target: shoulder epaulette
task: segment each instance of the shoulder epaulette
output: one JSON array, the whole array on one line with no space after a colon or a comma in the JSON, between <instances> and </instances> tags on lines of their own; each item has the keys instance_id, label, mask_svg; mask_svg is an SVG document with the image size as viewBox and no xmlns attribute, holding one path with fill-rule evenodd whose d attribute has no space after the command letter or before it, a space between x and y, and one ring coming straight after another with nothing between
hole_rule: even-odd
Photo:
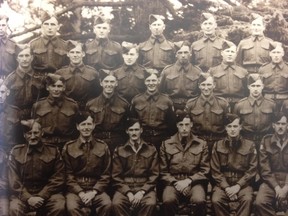
<instances>
[{"instance_id":1,"label":"shoulder epaulette","mask_svg":"<svg viewBox=\"0 0 288 216\"><path fill-rule=\"evenodd\" d=\"M88 40L84 43L86 44L87 42L87 44L92 42L94 39L91 38L87 39Z\"/></svg>"},{"instance_id":2,"label":"shoulder epaulette","mask_svg":"<svg viewBox=\"0 0 288 216\"><path fill-rule=\"evenodd\" d=\"M246 100L247 100L248 97L245 97L241 99L237 102L240 103L238 102L242 102Z\"/></svg>"},{"instance_id":3,"label":"shoulder epaulette","mask_svg":"<svg viewBox=\"0 0 288 216\"><path fill-rule=\"evenodd\" d=\"M171 64L166 66L165 66L163 70L162 71L163 74L163 71L173 66L175 64Z\"/></svg>"},{"instance_id":4,"label":"shoulder epaulette","mask_svg":"<svg viewBox=\"0 0 288 216\"><path fill-rule=\"evenodd\" d=\"M18 144L16 145L12 148L10 152L12 152L17 149L25 147L27 144Z\"/></svg>"},{"instance_id":5,"label":"shoulder epaulette","mask_svg":"<svg viewBox=\"0 0 288 216\"><path fill-rule=\"evenodd\" d=\"M95 71L97 70L93 67L89 65L85 64L85 67L89 69L95 70Z\"/></svg>"},{"instance_id":6,"label":"shoulder epaulette","mask_svg":"<svg viewBox=\"0 0 288 216\"><path fill-rule=\"evenodd\" d=\"M69 97L66 97L67 100L77 104L77 102L73 99Z\"/></svg>"}]
</instances>

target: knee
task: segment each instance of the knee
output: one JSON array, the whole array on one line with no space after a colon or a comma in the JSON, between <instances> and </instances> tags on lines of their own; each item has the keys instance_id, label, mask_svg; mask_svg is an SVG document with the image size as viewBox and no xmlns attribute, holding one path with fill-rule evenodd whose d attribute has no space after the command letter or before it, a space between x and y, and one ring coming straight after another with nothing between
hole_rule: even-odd
<instances>
[{"instance_id":1,"label":"knee","mask_svg":"<svg viewBox=\"0 0 288 216\"><path fill-rule=\"evenodd\" d=\"M217 205L222 203L222 199L221 198L218 194L214 193L212 196L212 197L211 201L213 205Z\"/></svg>"},{"instance_id":2,"label":"knee","mask_svg":"<svg viewBox=\"0 0 288 216\"><path fill-rule=\"evenodd\" d=\"M244 203L252 203L253 201L253 195L251 194L246 194L246 195L242 197L241 202Z\"/></svg>"},{"instance_id":3,"label":"knee","mask_svg":"<svg viewBox=\"0 0 288 216\"><path fill-rule=\"evenodd\" d=\"M163 204L167 205L172 204L176 204L178 201L176 197L172 195L166 195L164 196L163 197Z\"/></svg>"},{"instance_id":4,"label":"knee","mask_svg":"<svg viewBox=\"0 0 288 216\"><path fill-rule=\"evenodd\" d=\"M261 196L257 195L255 202L255 206L256 208L259 207L263 206L265 204L265 200L263 196Z\"/></svg>"}]
</instances>

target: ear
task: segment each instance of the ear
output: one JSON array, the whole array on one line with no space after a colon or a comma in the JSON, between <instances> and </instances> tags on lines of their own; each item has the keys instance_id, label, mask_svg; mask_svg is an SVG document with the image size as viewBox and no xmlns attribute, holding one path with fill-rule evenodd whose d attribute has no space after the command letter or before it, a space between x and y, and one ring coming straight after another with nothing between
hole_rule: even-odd
<instances>
[{"instance_id":1,"label":"ear","mask_svg":"<svg viewBox=\"0 0 288 216\"><path fill-rule=\"evenodd\" d=\"M76 128L79 132L80 129L79 124L76 124Z\"/></svg>"}]
</instances>

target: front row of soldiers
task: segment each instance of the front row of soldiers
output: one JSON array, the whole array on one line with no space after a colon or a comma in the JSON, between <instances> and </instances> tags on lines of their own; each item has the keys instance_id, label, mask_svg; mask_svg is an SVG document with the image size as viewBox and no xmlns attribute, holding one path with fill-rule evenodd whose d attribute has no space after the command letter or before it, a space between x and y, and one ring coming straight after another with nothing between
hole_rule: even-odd
<instances>
[{"instance_id":1,"label":"front row of soldiers","mask_svg":"<svg viewBox=\"0 0 288 216\"><path fill-rule=\"evenodd\" d=\"M92 214L103 215L157 215L156 206L158 187L156 188L158 180L162 181L164 186L162 196L162 210L164 216L176 214L179 203L186 200L194 205L194 212L200 216L206 214L206 191L210 171L214 182L213 185L212 202L216 215L225 216L229 215L229 202L238 202L237 215L250 216L253 202L253 191L252 187L258 166L263 183L260 187L256 198L255 207L256 215L275 215L275 209L287 202L288 186L287 178L288 162L288 117L283 113L277 113L273 121L274 134L265 135L261 141L258 158L254 142L243 137L240 133L242 129L242 119L235 114L226 114L225 123L226 136L214 144L210 159L208 152L207 142L192 133L194 123L189 115L179 109L176 119L177 132L168 139L162 142L159 154L153 144L142 139L143 127L139 119L129 118L126 123L126 131L128 138L125 143L116 147L112 159L107 144L101 140L93 138L93 131L96 125L93 115L86 113L77 113L75 120L80 137L66 143L61 154L57 146L47 144L42 141L43 127L36 119L22 120L22 124L26 143L14 147L10 154L7 168L6 163L5 151L1 151L1 162L0 207L1 215L23 215L32 210L41 215L66 215L80 216ZM10 207L8 208L8 190L10 197Z\"/></svg>"}]
</instances>

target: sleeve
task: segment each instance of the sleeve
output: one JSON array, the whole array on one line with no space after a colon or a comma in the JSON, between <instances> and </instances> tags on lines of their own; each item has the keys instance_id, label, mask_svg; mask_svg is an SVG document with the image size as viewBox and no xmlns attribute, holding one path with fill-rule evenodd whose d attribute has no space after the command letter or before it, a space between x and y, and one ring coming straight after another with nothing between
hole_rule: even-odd
<instances>
[{"instance_id":1,"label":"sleeve","mask_svg":"<svg viewBox=\"0 0 288 216\"><path fill-rule=\"evenodd\" d=\"M171 136L177 132L176 121L176 117L174 108L172 100L169 97L169 107L166 114L166 119L165 119L167 123L169 135L171 135Z\"/></svg>"},{"instance_id":2,"label":"sleeve","mask_svg":"<svg viewBox=\"0 0 288 216\"><path fill-rule=\"evenodd\" d=\"M237 49L236 58L235 60L236 64L237 64L241 66L243 66L243 61L242 46L242 42L240 42Z\"/></svg>"}]
</instances>

